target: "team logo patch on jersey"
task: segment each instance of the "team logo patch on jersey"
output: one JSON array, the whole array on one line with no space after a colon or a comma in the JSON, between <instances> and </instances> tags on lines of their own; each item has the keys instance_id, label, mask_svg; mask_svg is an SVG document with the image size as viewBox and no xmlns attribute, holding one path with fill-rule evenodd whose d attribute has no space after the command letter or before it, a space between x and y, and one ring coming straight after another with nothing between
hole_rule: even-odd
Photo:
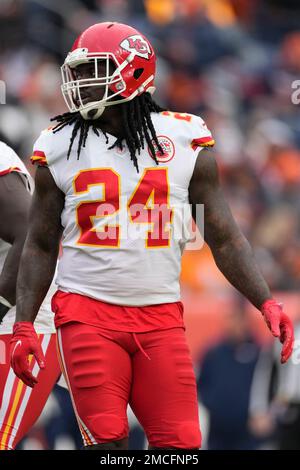
<instances>
[{"instance_id":1,"label":"team logo patch on jersey","mask_svg":"<svg viewBox=\"0 0 300 470\"><path fill-rule=\"evenodd\" d=\"M175 147L173 142L169 137L165 136L158 136L158 140L164 152L163 155L162 155L157 146L155 142L152 139L152 143L154 147L157 160L162 163L166 163L173 159L173 158L175 154ZM149 147L148 146L148 151L151 158L153 158L150 151Z\"/></svg>"},{"instance_id":2,"label":"team logo patch on jersey","mask_svg":"<svg viewBox=\"0 0 300 470\"><path fill-rule=\"evenodd\" d=\"M148 60L151 54L151 50L149 45L147 41L140 35L132 35L121 42L120 46L125 50L131 53L131 52L135 52L136 55L143 58Z\"/></svg>"}]
</instances>

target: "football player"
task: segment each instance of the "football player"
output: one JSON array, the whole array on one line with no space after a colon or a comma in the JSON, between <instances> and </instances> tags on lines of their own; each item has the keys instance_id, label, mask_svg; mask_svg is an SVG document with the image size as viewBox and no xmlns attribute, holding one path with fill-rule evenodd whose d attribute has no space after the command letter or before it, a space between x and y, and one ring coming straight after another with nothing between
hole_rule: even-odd
<instances>
[{"instance_id":1,"label":"football player","mask_svg":"<svg viewBox=\"0 0 300 470\"><path fill-rule=\"evenodd\" d=\"M53 387L61 373L56 352L56 337L53 316L50 303L51 296L55 290L52 286L45 300L41 306L35 322L35 328L38 334L38 343L43 352L43 360L38 355L39 350L32 345L37 354L39 365L33 356L30 360L30 370L37 376L38 384L34 389L25 385L14 373L10 367L9 354L9 347L15 319L16 280L20 258L28 227L28 217L33 187L33 181L23 163L12 149L0 141L0 304L0 437L0 450L12 450L27 433L39 416ZM38 369L44 367L43 362L48 366L46 371ZM36 262L32 258L31 263Z\"/></svg>"},{"instance_id":2,"label":"football player","mask_svg":"<svg viewBox=\"0 0 300 470\"><path fill-rule=\"evenodd\" d=\"M33 321L53 277L58 247L62 236L62 255L59 261L57 282L58 290L52 300L62 367L71 392L74 406L86 449L126 449L128 440L126 409L129 404L146 432L150 448L198 449L201 445L195 377L186 340L179 284L181 255L188 237L176 235L179 223L178 210L191 202L196 219L196 205L205 204L205 238L222 273L261 312L271 331L283 343L282 362L287 361L292 351L294 326L274 299L258 268L249 245L236 224L222 194L215 159L205 148L214 145L212 135L200 117L163 110L153 99L155 71L155 53L150 43L140 32L126 25L108 22L94 25L80 35L62 66L62 90L69 112L56 117L57 125L41 134L34 147L32 161L38 164L29 231L22 257L17 294L17 315L12 342L12 365L16 373L31 387L36 383L24 359L39 347Z\"/></svg>"}]
</instances>

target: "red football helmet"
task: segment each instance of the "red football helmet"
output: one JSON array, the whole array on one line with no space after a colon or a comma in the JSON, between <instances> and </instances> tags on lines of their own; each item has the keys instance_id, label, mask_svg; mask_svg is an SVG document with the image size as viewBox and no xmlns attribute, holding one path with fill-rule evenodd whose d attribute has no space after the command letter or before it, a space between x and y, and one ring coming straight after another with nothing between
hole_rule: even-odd
<instances>
[{"instance_id":1,"label":"red football helmet","mask_svg":"<svg viewBox=\"0 0 300 470\"><path fill-rule=\"evenodd\" d=\"M127 25L113 22L106 22L92 25L78 37L61 68L63 84L61 88L65 100L70 112L80 112L85 119L90 119L89 111L94 110L92 118L97 119L103 112L105 107L125 102L130 100L146 91L152 94L155 90L154 83L156 58L153 48L147 39L135 29ZM81 90L93 86L104 86L104 94L102 99L84 104L81 95ZM86 79L76 79L73 70L78 64L94 62L95 69L93 76ZM106 61L106 76L98 76L98 60ZM115 65L114 72L110 72L110 61ZM120 95L120 99L114 98Z\"/></svg>"}]
</instances>

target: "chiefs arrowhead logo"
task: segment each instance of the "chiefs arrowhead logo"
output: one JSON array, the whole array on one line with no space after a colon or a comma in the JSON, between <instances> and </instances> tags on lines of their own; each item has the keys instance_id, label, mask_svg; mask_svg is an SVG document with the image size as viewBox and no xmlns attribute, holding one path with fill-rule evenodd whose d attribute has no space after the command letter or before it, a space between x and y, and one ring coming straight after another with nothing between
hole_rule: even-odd
<instances>
[{"instance_id":1,"label":"chiefs arrowhead logo","mask_svg":"<svg viewBox=\"0 0 300 470\"><path fill-rule=\"evenodd\" d=\"M162 155L153 139L152 143L154 147L157 161L162 163L166 163L173 159L173 158L175 154L175 147L173 142L169 137L165 136L158 136L158 140L162 148L164 153ZM149 148L148 146L148 151L151 158L153 158Z\"/></svg>"},{"instance_id":2,"label":"chiefs arrowhead logo","mask_svg":"<svg viewBox=\"0 0 300 470\"><path fill-rule=\"evenodd\" d=\"M135 52L136 55L143 58L148 60L151 54L151 51L149 43L140 35L132 35L121 42L120 46L125 50L131 53L131 52Z\"/></svg>"}]
</instances>

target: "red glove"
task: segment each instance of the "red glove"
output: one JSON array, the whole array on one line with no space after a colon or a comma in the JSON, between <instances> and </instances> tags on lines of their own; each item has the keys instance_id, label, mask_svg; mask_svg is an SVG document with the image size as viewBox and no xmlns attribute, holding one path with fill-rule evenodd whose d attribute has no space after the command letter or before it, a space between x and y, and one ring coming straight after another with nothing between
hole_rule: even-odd
<instances>
[{"instance_id":1,"label":"red glove","mask_svg":"<svg viewBox=\"0 0 300 470\"><path fill-rule=\"evenodd\" d=\"M41 370L45 368L45 358L35 330L33 324L30 322L25 321L15 323L13 329L13 335L11 341L11 348L10 352L11 360L11 366L16 376L20 379L27 385L33 388L37 381L37 380L32 374L30 368L28 357L31 353L34 356Z\"/></svg>"},{"instance_id":2,"label":"red glove","mask_svg":"<svg viewBox=\"0 0 300 470\"><path fill-rule=\"evenodd\" d=\"M294 331L293 324L289 317L283 312L282 304L277 303L274 299L269 299L264 302L261 308L261 311L264 317L266 323L272 333L274 337L279 337L280 341L283 345L281 353L281 363L285 363L289 358L293 352L294 336Z\"/></svg>"}]
</instances>

